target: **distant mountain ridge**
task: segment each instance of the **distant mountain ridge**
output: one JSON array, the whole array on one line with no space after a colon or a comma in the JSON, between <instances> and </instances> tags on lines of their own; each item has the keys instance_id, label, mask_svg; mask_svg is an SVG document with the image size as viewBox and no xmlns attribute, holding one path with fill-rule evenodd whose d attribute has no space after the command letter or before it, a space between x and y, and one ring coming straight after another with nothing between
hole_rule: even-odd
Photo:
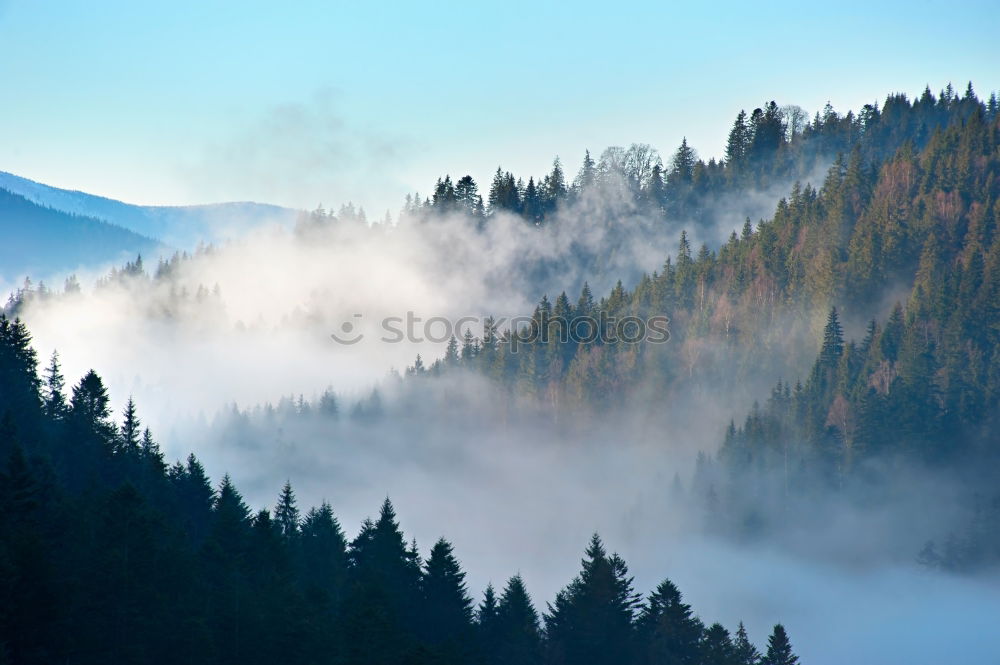
<instances>
[{"instance_id":1,"label":"distant mountain ridge","mask_svg":"<svg viewBox=\"0 0 1000 665\"><path fill-rule=\"evenodd\" d=\"M193 248L197 243L223 240L232 232L242 232L269 223L292 223L299 211L275 205L250 202L233 202L187 206L141 206L79 191L57 188L0 170L0 187L42 206L67 213L105 221L146 237L155 238L168 245L183 249Z\"/></svg>"},{"instance_id":2,"label":"distant mountain ridge","mask_svg":"<svg viewBox=\"0 0 1000 665\"><path fill-rule=\"evenodd\" d=\"M29 276L36 282L57 275L132 258L141 253L150 256L169 249L156 240L102 220L47 207L0 187L0 282L18 282Z\"/></svg>"}]
</instances>

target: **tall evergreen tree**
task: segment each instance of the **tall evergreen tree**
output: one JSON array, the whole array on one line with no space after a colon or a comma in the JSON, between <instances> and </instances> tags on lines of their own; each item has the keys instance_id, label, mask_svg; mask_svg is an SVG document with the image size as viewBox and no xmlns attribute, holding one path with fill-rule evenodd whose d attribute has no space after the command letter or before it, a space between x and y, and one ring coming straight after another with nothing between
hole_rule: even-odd
<instances>
[{"instance_id":1,"label":"tall evergreen tree","mask_svg":"<svg viewBox=\"0 0 1000 665\"><path fill-rule=\"evenodd\" d=\"M746 159L750 141L750 134L745 111L741 110L738 115L730 132L727 143L726 150L726 162L729 166L738 168L742 166Z\"/></svg>"},{"instance_id":2,"label":"tall evergreen tree","mask_svg":"<svg viewBox=\"0 0 1000 665\"><path fill-rule=\"evenodd\" d=\"M688 144L685 137L672 158L671 166L671 170L668 176L668 182L678 184L682 183L686 184L691 182L693 178L695 164L697 160L695 152Z\"/></svg>"},{"instance_id":3,"label":"tall evergreen tree","mask_svg":"<svg viewBox=\"0 0 1000 665\"><path fill-rule=\"evenodd\" d=\"M694 665L698 663L701 656L701 643L704 627L700 620L694 616L689 605L682 602L680 592L672 582L665 579L647 599L638 618L637 627L642 647L641 662L652 665L656 663L687 664Z\"/></svg>"},{"instance_id":4,"label":"tall evergreen tree","mask_svg":"<svg viewBox=\"0 0 1000 665\"><path fill-rule=\"evenodd\" d=\"M741 621L733 641L735 662L738 665L759 665L761 657L759 652L749 639L745 627Z\"/></svg>"},{"instance_id":5,"label":"tall evergreen tree","mask_svg":"<svg viewBox=\"0 0 1000 665\"><path fill-rule=\"evenodd\" d=\"M73 419L83 430L96 437L102 442L111 444L116 429L110 419L109 397L102 379L91 369L72 390L71 411Z\"/></svg>"},{"instance_id":6,"label":"tall evergreen tree","mask_svg":"<svg viewBox=\"0 0 1000 665\"><path fill-rule=\"evenodd\" d=\"M469 597L464 579L465 575L453 553L452 545L442 538L435 543L426 562L422 583L424 613L423 620L425 640L438 655L440 662L464 663L472 652L472 601Z\"/></svg>"},{"instance_id":7,"label":"tall evergreen tree","mask_svg":"<svg viewBox=\"0 0 1000 665\"><path fill-rule=\"evenodd\" d=\"M499 628L498 614L499 610L498 600L491 582L485 589L483 599L476 610L475 621L477 640L479 649L478 658L481 662L498 665L503 662L500 657L500 650L502 643Z\"/></svg>"},{"instance_id":8,"label":"tall evergreen tree","mask_svg":"<svg viewBox=\"0 0 1000 665\"><path fill-rule=\"evenodd\" d=\"M497 612L497 623L498 641L496 658L498 662L507 665L538 665L543 661L542 638L538 616L520 574L509 579L502 595Z\"/></svg>"},{"instance_id":9,"label":"tall evergreen tree","mask_svg":"<svg viewBox=\"0 0 1000 665\"><path fill-rule=\"evenodd\" d=\"M704 631L702 638L700 662L704 665L737 665L737 652L728 632L720 623L714 623Z\"/></svg>"},{"instance_id":10,"label":"tall evergreen tree","mask_svg":"<svg viewBox=\"0 0 1000 665\"><path fill-rule=\"evenodd\" d=\"M134 456L139 454L141 443L141 422L136 414L136 407L132 396L130 396L126 405L123 415L123 420L118 439L118 451L124 454Z\"/></svg>"},{"instance_id":11,"label":"tall evergreen tree","mask_svg":"<svg viewBox=\"0 0 1000 665\"><path fill-rule=\"evenodd\" d=\"M49 365L45 373L45 384L44 407L46 415L53 420L62 420L68 412L65 391L65 381L61 371L57 352L53 351Z\"/></svg>"},{"instance_id":12,"label":"tall evergreen tree","mask_svg":"<svg viewBox=\"0 0 1000 665\"><path fill-rule=\"evenodd\" d=\"M776 624L769 639L767 652L761 661L762 665L796 665L799 661L797 657L793 653L791 645L784 627L780 624Z\"/></svg>"},{"instance_id":13,"label":"tall evergreen tree","mask_svg":"<svg viewBox=\"0 0 1000 665\"><path fill-rule=\"evenodd\" d=\"M597 176L596 164L590 154L589 150L586 150L584 158L581 167L573 183L573 190L577 196L589 190L596 184Z\"/></svg>"},{"instance_id":14,"label":"tall evergreen tree","mask_svg":"<svg viewBox=\"0 0 1000 665\"><path fill-rule=\"evenodd\" d=\"M286 541L292 541L298 536L300 527L300 514L296 504L295 496L289 480L284 485L274 512L274 520L281 535Z\"/></svg>"},{"instance_id":15,"label":"tall evergreen tree","mask_svg":"<svg viewBox=\"0 0 1000 665\"><path fill-rule=\"evenodd\" d=\"M615 663L630 659L635 647L633 624L634 613L639 601L632 588L632 580L624 563L617 555L608 555L599 537L595 533L587 549L581 572L568 586L558 593L545 618L545 622L550 662L556 663L596 665Z\"/></svg>"},{"instance_id":16,"label":"tall evergreen tree","mask_svg":"<svg viewBox=\"0 0 1000 665\"><path fill-rule=\"evenodd\" d=\"M844 348L843 330L839 320L839 316L836 307L832 307L828 315L826 324L824 328L822 348L820 354L821 362L828 367L836 367L843 352Z\"/></svg>"}]
</instances>

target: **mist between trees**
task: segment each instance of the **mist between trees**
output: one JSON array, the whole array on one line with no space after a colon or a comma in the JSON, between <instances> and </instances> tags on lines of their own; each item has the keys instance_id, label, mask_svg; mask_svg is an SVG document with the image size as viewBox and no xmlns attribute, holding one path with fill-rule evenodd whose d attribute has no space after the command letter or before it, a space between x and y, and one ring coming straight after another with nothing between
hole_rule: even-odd
<instances>
[{"instance_id":1,"label":"mist between trees","mask_svg":"<svg viewBox=\"0 0 1000 665\"><path fill-rule=\"evenodd\" d=\"M522 185L501 169L481 206L470 181L443 176L432 198L411 197L396 225L364 223L356 208L305 213L295 228L260 231L232 243L162 260L153 272L136 260L90 287L56 293L31 286L13 295L7 312L25 317L43 354L59 349L67 376L99 367L119 404L131 393L172 459L194 450L216 477L228 471L252 505L267 505L285 477L314 506L328 499L344 522L362 523L369 509L391 493L420 543L434 543L446 523L477 592L518 566L539 598L556 599L582 543L597 529L647 576L664 569L701 594L697 603L732 628L743 618L756 636L783 620L808 662L865 662L863 655L839 652L829 616L846 629L864 604L875 618L894 607L880 598L922 585L941 602L911 616L906 635L960 634L971 660L988 648L953 618L988 615L997 551L994 430L998 389L998 346L997 104L949 90L911 102L899 94L844 117L828 110L799 131L787 131L777 104L735 121L725 162L700 162L685 143L666 167L642 144L586 158L571 184L556 164L547 178ZM444 342L337 345L328 337L348 320L354 333L377 339L379 321L406 311L431 312L451 320L523 312L525 325L504 330L482 327ZM571 329L575 320L669 317L670 344L601 339L592 345L568 344L542 332ZM795 586L836 597L851 613L801 607ZM918 555L929 567L977 575L975 586L916 567ZM939 657L930 638L912 642L911 662ZM889 657L871 641L868 663ZM733 587L763 585L750 600ZM190 463L173 468L177 478L191 474ZM837 586L857 592L857 599L837 596ZM646 577L640 588L655 589L660 580ZM268 520L246 519L249 533Z\"/></svg>"}]
</instances>

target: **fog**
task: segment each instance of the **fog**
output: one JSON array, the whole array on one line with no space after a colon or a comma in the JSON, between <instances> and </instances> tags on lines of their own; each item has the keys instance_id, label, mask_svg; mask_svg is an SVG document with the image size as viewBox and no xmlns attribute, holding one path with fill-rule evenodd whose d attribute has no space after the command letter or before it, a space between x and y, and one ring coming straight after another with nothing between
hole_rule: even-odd
<instances>
[{"instance_id":1,"label":"fog","mask_svg":"<svg viewBox=\"0 0 1000 665\"><path fill-rule=\"evenodd\" d=\"M664 226L612 189L576 202L541 229L499 214L480 231L464 217L404 219L391 228L341 221L291 231L276 224L178 262L164 280L129 279L92 289L97 274L81 275L84 291L26 303L23 312L43 361L57 348L69 384L93 367L107 381L117 414L130 394L170 460L195 452L216 482L229 472L252 506L272 506L283 482L290 479L302 509L328 499L349 536L391 496L406 534L416 539L423 553L442 535L453 541L474 594L521 571L540 609L575 575L586 541L595 530L630 563L638 590L646 592L668 575L706 622L721 621L731 630L742 619L760 646L774 623L783 622L803 663L981 662L995 651L985 621L1000 614L1000 585L995 578L960 578L922 571L911 560L923 532L913 529L914 504L906 500L878 512L833 507L822 527L767 542L736 544L706 534L703 507L689 498L693 462L699 450L714 454L730 418L739 418L773 381L806 373L790 353L787 366L715 385L696 384L671 395L647 393L611 413L556 412L517 402L483 378L463 375L414 381L396 377L420 353L430 360L444 352L441 341L381 342L385 317L509 317L529 315L543 293L552 301L563 289L574 303L585 279L599 298L621 278L629 288L641 272L657 270L674 250L684 221ZM715 246L748 216L765 217L783 192L775 190L719 202L713 224L689 229L694 239ZM300 395L312 401L331 386L341 400L341 418L267 416L265 405ZM378 387L385 409L378 419L351 418L349 410ZM362 337L356 344L339 344L330 336L338 332ZM942 524L950 517L943 511L921 518ZM925 498L929 504L948 490L932 488Z\"/></svg>"},{"instance_id":2,"label":"fog","mask_svg":"<svg viewBox=\"0 0 1000 665\"><path fill-rule=\"evenodd\" d=\"M521 573L541 610L578 570L584 546L595 531L628 561L638 591L649 592L664 576L674 580L704 622L719 621L731 629L744 620L753 640L762 645L775 622L785 623L802 663L890 663L988 662L995 650L988 621L1000 611L1000 577L947 575L918 567L913 561L929 523L946 523L950 515L935 506L948 491L915 477L899 484L926 498L919 504L906 497L874 509L858 510L842 503L815 504L819 526L793 529L774 538L738 544L706 531L703 507L689 498L690 472L695 451L715 447L726 405L705 404L703 395L680 401L656 415L646 410L622 411L598 419L576 414L562 423L541 415L504 420L500 397L481 378L424 378L427 385L386 391L385 414L379 422L363 424L345 414L335 421L314 417L221 413L210 422L181 427L171 436L171 448L181 453L189 440L209 468L229 471L253 505L275 505L280 483L291 478L302 507L329 500L349 537L353 537L364 517L374 517L384 497L392 498L407 538L415 538L423 556L441 535L452 541L467 571L470 591L478 599L488 582L500 587L510 575Z\"/></svg>"},{"instance_id":3,"label":"fog","mask_svg":"<svg viewBox=\"0 0 1000 665\"><path fill-rule=\"evenodd\" d=\"M295 234L282 221L181 261L166 281L133 280L99 289L90 288L104 270L78 276L85 288L82 293L28 304L24 311L43 357L58 348L67 376L77 377L94 366L113 388L117 408L132 393L156 425L198 410L210 413L229 402L249 404L272 401L290 393L310 395L332 385L338 392L368 387L393 368L402 369L419 353L435 358L444 351L443 324L424 325L432 316L454 321L474 316L473 334L481 334L481 318L492 315L506 319L529 315L543 293L552 302L563 289L574 304L585 280L599 299L620 279L630 287L642 273L659 269L668 254L674 254L683 222L665 225L661 218L651 219L638 209L625 187L609 187L570 206L540 230L513 216L495 215L481 232L466 218L455 216L419 221L408 218L389 228L340 220ZM383 344L385 317L406 317L408 312L422 320L415 329L418 338L395 344ZM689 229L693 239L713 244L743 223L744 213L728 213L715 224ZM763 214L777 197L749 196L738 210ZM329 337L347 323L364 339L353 345L339 345ZM155 270L155 257L145 257L147 269Z\"/></svg>"}]
</instances>

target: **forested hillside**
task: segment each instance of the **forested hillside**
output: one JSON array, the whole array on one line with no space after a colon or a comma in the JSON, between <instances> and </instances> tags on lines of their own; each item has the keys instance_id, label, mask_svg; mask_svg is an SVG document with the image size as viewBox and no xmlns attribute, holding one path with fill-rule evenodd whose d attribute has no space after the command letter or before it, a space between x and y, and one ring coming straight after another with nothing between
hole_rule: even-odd
<instances>
[{"instance_id":1,"label":"forested hillside","mask_svg":"<svg viewBox=\"0 0 1000 665\"><path fill-rule=\"evenodd\" d=\"M586 286L574 303L566 294L540 300L530 325L512 334L487 330L482 339L453 340L444 358L427 369L419 358L409 374L438 373L463 365L486 373L517 396L539 399L551 409L570 403L598 412L647 394L670 401L672 391L727 385L770 372L781 379L764 405L755 408L740 427L731 424L716 462L704 457L695 475L695 491L709 507L712 528L754 537L792 521L815 522L818 512L801 498L882 487L869 500L880 505L904 470L929 469L941 479L964 473L969 525L958 525L942 547L929 542L921 556L923 563L961 569L995 565L999 560L1000 499L992 487L999 452L993 433L1000 404L1000 234L996 234L1000 216L1000 130L995 100L981 104L969 89L964 97L927 95L913 103L891 96L881 110L851 124L858 138L847 153L838 156L820 188L795 186L770 218L754 225L749 221L716 252L704 245L696 254L683 233L677 255L630 290L620 284L598 301ZM669 316L672 336L670 344L562 342L582 319L609 320ZM869 320L862 339L844 341L843 319L856 329Z\"/></svg>"},{"instance_id":2,"label":"forested hillside","mask_svg":"<svg viewBox=\"0 0 1000 665\"><path fill-rule=\"evenodd\" d=\"M273 510L251 510L227 475L213 484L195 456L169 466L130 399L119 425L111 417L107 387L93 370L67 391L56 356L41 377L29 334L22 322L0 319L0 506L0 663L386 663L699 663L715 665L792 665L796 662L784 627L776 624L762 659L740 624L732 633L718 623L706 627L667 579L644 598L635 592L626 563L595 535L587 547L579 574L540 613L519 575L512 576L499 591L490 586L477 604L469 594L459 560L443 537L422 557L415 542L407 544L389 498L349 541L328 503L300 512L290 483L286 483Z\"/></svg>"},{"instance_id":3,"label":"forested hillside","mask_svg":"<svg viewBox=\"0 0 1000 665\"><path fill-rule=\"evenodd\" d=\"M95 218L66 213L36 204L23 197L0 188L0 233L5 241L0 244L0 278L10 282L19 281L30 275L34 276L71 271L84 267L94 267L141 253L151 254L160 246L157 241Z\"/></svg>"},{"instance_id":4,"label":"forested hillside","mask_svg":"<svg viewBox=\"0 0 1000 665\"><path fill-rule=\"evenodd\" d=\"M248 202L234 202L203 205L175 206L152 206L136 205L97 195L54 187L12 174L0 171L0 188L27 199L31 203L76 217L93 218L146 237L155 238L169 246L192 250L199 242L218 241L228 236L270 223L288 223L294 219L295 211L280 206Z\"/></svg>"},{"instance_id":5,"label":"forested hillside","mask_svg":"<svg viewBox=\"0 0 1000 665\"><path fill-rule=\"evenodd\" d=\"M962 124L936 134L921 153L905 149L883 167L852 230L842 260L832 265L834 276L842 275L834 301L854 310L879 301L879 288L887 284L900 298L887 315L878 311L860 340L845 341L837 308L828 314L820 350L810 373L793 386L779 384L764 407L750 414L741 428L731 427L720 456L730 475L727 496L733 510L754 492L735 479L751 468L789 467L784 480L790 487L813 484L823 477L834 487L871 472L874 459L893 468L905 460L945 469L961 468L970 488L990 493L971 500L972 524L967 535L952 538L943 556L930 547L923 554L928 562L954 567L993 565L1000 559L1000 544L996 540L1000 510L992 479L1000 455L995 435L1000 397L1000 209L994 204L1000 189L1000 134L996 117L975 114ZM780 501L794 500L786 492Z\"/></svg>"},{"instance_id":6,"label":"forested hillside","mask_svg":"<svg viewBox=\"0 0 1000 665\"><path fill-rule=\"evenodd\" d=\"M988 332L991 312L986 309L995 289L994 232L1000 210L993 204L998 192L997 113L995 101L981 104L970 90L965 97L926 95L912 104L897 95L888 98L882 110L848 124L859 138L847 154L838 155L820 187L794 185L789 195L780 200L772 217L755 225L749 220L716 251L704 244L697 252L683 232L676 255L666 259L661 270L641 277L633 289L620 284L599 299L586 285L578 297L544 295L533 313L532 324L518 334L491 330L453 343L440 366L465 364L484 371L512 389L568 398L601 409L652 381L659 389L700 375L733 381L765 368L807 368L817 350L832 305L858 329L871 319L886 320L895 302L910 293L933 321L928 330L949 334L955 346L969 343L950 372L985 354L979 365L987 369L996 347ZM671 343L657 346L625 343L564 344L559 331L573 329L576 318L612 319L661 315L670 318ZM971 320L987 324L969 337ZM996 390L982 393L989 402Z\"/></svg>"},{"instance_id":7,"label":"forested hillside","mask_svg":"<svg viewBox=\"0 0 1000 665\"><path fill-rule=\"evenodd\" d=\"M714 534L756 541L785 530L825 528L844 504L857 514L902 506L900 487L948 498L964 519L949 523L955 534L934 531L941 522L906 522L929 542L919 559L930 565L971 571L999 562L995 429L1000 395L1000 119L995 95L982 103L970 87L964 94L929 92L912 102L900 94L845 116L828 109L808 122L796 108L770 104L735 119L725 160L700 161L685 141L666 166L648 145L608 149L569 178L558 159L549 175L525 182L500 168L484 194L471 177L439 179L432 198L409 197L397 225L372 223L354 206L303 214L283 242L321 254L414 231L430 237L429 264L463 256L454 235L500 252L504 232L518 237L505 249L515 258L488 266L477 253L489 288L545 289L523 326L505 327L495 318L450 340L441 359L416 361L394 380L399 404L387 409L379 389L349 400L330 391L311 401L301 398L250 412L233 409L226 436L238 441L254 427L284 427L283 418L335 423L343 412L358 428L401 415L437 423L457 411L486 429L538 418L569 440L601 423L614 423L710 397L755 394L761 385L776 385L744 419L716 423L721 447L702 456L687 487L697 514ZM39 378L27 328L13 317L79 294L40 292L29 285L13 295L0 326L0 461L3 470L0 608L20 608L0 614L0 662L189 662L720 663L796 663L783 628L777 625L762 659L740 628L704 627L668 580L644 598L636 594L625 562L593 538L577 577L544 608L534 605L519 575L474 604L451 544L441 539L424 558L403 536L390 501L349 540L327 503L300 514L288 483L273 510L251 510L228 476L213 484L196 457L169 466L130 402L119 425L111 418L107 388L91 371L67 394L57 361ZM236 250L223 246L163 260L150 276L139 258L102 280L94 292L124 294L129 316L247 333L244 321L227 319L225 293L192 270ZM325 310L309 308L323 297L304 287L303 306L278 317L274 327L330 331ZM637 251L682 229L676 252L648 275L636 267ZM669 320L669 341L628 340L627 318ZM471 376L491 388L483 409L469 414L458 382ZM785 192L771 212L747 219L754 194L778 188ZM581 274L610 287L609 273L622 270L616 286L595 293ZM579 331L596 320L599 334L581 343ZM715 238L739 209L739 229Z\"/></svg>"}]
</instances>

